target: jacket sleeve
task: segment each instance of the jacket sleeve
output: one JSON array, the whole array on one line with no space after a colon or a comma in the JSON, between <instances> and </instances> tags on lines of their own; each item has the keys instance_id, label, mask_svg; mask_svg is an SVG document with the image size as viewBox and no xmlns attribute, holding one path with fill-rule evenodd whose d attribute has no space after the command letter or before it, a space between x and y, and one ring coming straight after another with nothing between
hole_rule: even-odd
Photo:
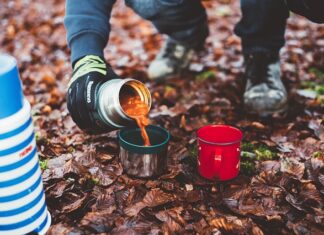
<instances>
[{"instance_id":1,"label":"jacket sleeve","mask_svg":"<svg viewBox=\"0 0 324 235\"><path fill-rule=\"evenodd\" d=\"M71 61L73 63L80 58L86 55L94 55L103 56L103 50L107 43L109 35L110 29L109 21L113 5L116 0L66 0L66 11L64 20L64 24L67 31L67 38L68 44L71 50Z\"/></svg>"}]
</instances>

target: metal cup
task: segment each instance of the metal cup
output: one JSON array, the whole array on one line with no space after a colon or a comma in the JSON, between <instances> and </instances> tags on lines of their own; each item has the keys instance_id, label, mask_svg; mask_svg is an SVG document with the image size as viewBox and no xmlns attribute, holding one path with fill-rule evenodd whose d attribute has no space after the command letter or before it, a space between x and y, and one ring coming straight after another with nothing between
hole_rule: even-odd
<instances>
[{"instance_id":1,"label":"metal cup","mask_svg":"<svg viewBox=\"0 0 324 235\"><path fill-rule=\"evenodd\" d=\"M118 135L120 147L120 160L124 170L127 174L135 177L144 178L156 177L166 172L167 168L167 153L170 136L169 132L163 128L156 126L151 125L145 128L150 139L151 146L143 146L144 142L141 136L140 128L128 129L124 129L118 132Z\"/></svg>"}]
</instances>

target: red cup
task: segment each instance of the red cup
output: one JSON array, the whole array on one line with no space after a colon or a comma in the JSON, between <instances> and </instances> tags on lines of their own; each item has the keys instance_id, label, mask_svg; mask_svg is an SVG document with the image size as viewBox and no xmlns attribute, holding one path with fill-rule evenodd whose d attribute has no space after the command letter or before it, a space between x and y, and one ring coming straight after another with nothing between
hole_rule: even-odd
<instances>
[{"instance_id":1,"label":"red cup","mask_svg":"<svg viewBox=\"0 0 324 235\"><path fill-rule=\"evenodd\" d=\"M240 167L240 143L242 139L243 135L241 131L234 127L226 125L208 125L201 128L197 131L198 145L198 170L201 176L211 180L218 180L222 181L229 180L234 178L238 175Z\"/></svg>"}]
</instances>

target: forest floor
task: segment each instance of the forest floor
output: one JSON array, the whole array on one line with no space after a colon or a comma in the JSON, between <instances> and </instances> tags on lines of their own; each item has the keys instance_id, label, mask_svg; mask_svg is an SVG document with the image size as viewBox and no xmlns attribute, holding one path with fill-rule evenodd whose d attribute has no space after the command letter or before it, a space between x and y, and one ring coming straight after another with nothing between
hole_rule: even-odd
<instances>
[{"instance_id":1,"label":"forest floor","mask_svg":"<svg viewBox=\"0 0 324 235\"><path fill-rule=\"evenodd\" d=\"M281 53L283 76L284 82L289 91L289 109L287 115L263 119L245 114L242 104L242 74L243 60L239 38L233 34L233 29L240 16L239 1L203 1L207 8L211 32L206 44L206 50L191 63L189 70L164 84L158 84L147 79L146 69L156 54L164 38L148 22L141 19L120 1L114 8L111 21L112 27L109 45L105 51L106 59L120 76L134 78L144 82L152 92L153 102L150 114L153 123L168 129L172 135L168 157L168 172L157 179L146 180L131 178L124 173L118 157L119 148L115 132L93 136L87 135L76 127L67 111L65 97L68 81L71 76L71 68L65 30L63 25L65 1L39 0L32 1L20 0L0 0L0 52L10 53L17 58L24 87L24 92L32 107L48 208L52 216L52 226L47 234L160 234L197 234L323 234L324 154L324 28L296 15L290 16L286 34L287 42ZM242 147L241 172L236 179L226 182L213 182L201 178L197 172L196 129L209 123L228 124L240 128L244 134Z\"/></svg>"}]
</instances>

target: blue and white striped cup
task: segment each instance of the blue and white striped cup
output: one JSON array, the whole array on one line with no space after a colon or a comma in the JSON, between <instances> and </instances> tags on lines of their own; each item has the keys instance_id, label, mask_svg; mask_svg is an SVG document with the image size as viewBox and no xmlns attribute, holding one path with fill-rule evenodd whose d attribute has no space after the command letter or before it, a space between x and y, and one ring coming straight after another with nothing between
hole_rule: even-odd
<instances>
[{"instance_id":1,"label":"blue and white striped cup","mask_svg":"<svg viewBox=\"0 0 324 235\"><path fill-rule=\"evenodd\" d=\"M0 154L0 235L20 235L35 232L39 234L45 234L51 223L51 218L46 206L40 167L37 152L32 120L30 114L31 108L27 100L23 98L21 87L21 83L19 78L16 61L13 57L6 55L0 55ZM6 89L11 89L10 92Z\"/></svg>"}]
</instances>

